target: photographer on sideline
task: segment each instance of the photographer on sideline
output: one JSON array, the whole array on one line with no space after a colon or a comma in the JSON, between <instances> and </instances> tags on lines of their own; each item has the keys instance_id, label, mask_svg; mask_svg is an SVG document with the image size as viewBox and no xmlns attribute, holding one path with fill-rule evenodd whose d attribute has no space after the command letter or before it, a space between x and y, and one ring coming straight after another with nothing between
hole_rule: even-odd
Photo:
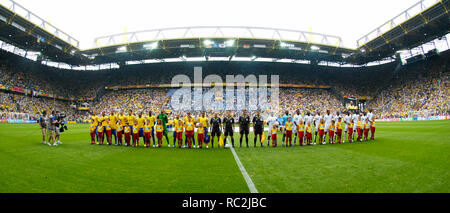
<instances>
[{"instance_id":1,"label":"photographer on sideline","mask_svg":"<svg viewBox=\"0 0 450 213\"><path fill-rule=\"evenodd\" d=\"M44 110L41 115L39 121L39 125L42 132L42 136L43 136L42 142L43 144L47 144L45 140L47 133L47 129L49 125L49 117L47 116L47 112L48 111Z\"/></svg>"},{"instance_id":2,"label":"photographer on sideline","mask_svg":"<svg viewBox=\"0 0 450 213\"><path fill-rule=\"evenodd\" d=\"M63 133L65 128L67 131L67 127L65 125L65 119L66 115L63 113L58 112L60 111L56 111L56 117L57 123L55 125L55 138L58 144L62 144L62 142L60 142L60 135L62 131Z\"/></svg>"}]
</instances>

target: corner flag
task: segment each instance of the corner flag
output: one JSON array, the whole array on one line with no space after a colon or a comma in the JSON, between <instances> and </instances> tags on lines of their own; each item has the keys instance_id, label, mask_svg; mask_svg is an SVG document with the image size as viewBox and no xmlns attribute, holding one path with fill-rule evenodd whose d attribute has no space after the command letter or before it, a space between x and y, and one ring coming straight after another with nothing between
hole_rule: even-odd
<instances>
[{"instance_id":1,"label":"corner flag","mask_svg":"<svg viewBox=\"0 0 450 213\"><path fill-rule=\"evenodd\" d=\"M265 132L263 131L261 138L261 143L264 143L266 138L265 136Z\"/></svg>"}]
</instances>

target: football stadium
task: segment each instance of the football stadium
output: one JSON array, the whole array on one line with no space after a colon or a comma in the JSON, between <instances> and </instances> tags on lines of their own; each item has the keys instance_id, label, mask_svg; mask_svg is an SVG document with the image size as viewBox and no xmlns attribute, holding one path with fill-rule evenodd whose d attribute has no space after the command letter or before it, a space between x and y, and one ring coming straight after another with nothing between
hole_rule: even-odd
<instances>
[{"instance_id":1,"label":"football stadium","mask_svg":"<svg viewBox=\"0 0 450 213\"><path fill-rule=\"evenodd\" d=\"M0 193L450 193L450 66L450 21L448 0L422 0L400 8L395 17L385 17L352 44L344 43L342 37L305 29L291 29L256 26L183 26L120 32L91 39L93 46L82 49L78 38L65 32L65 26L56 26L23 4L10 0L0 0Z\"/></svg>"}]
</instances>

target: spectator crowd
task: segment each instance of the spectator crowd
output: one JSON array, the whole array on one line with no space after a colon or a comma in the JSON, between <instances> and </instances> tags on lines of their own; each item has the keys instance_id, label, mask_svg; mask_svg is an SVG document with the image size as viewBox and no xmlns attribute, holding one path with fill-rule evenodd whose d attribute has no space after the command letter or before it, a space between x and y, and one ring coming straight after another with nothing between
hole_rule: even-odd
<instances>
[{"instance_id":1,"label":"spectator crowd","mask_svg":"<svg viewBox=\"0 0 450 213\"><path fill-rule=\"evenodd\" d=\"M286 65L259 65L243 70L235 65L225 65L207 69L210 65L206 66L203 76L219 72L224 80L226 75L236 74L248 75L253 74L257 76L262 73L268 75L270 84L270 75L280 75L280 83L288 83L312 85L329 85L332 89L306 88L280 88L279 98L280 102L279 111L273 113L280 114L286 110L293 112L299 109L305 112L324 112L328 109L342 112L346 111L344 104L344 96L355 97L368 96L373 97L366 102L365 107L373 109L375 114L381 118L393 118L417 116L445 115L449 114L450 74L448 66L448 53L436 59L408 64L397 70L394 64L357 70L347 70L343 68L341 72L337 70L292 70L286 71ZM141 67L134 68L129 66L116 70L84 71L61 70L30 62L25 62L19 58L10 56L0 57L0 84L3 88L0 92L0 112L4 118L8 112L23 113L35 116L44 110L56 109L66 113L71 120L85 120L90 116L88 111L78 111L77 107L87 105L91 111L100 112L114 110L118 112L130 110L146 112L151 111L155 112L161 109L171 109L170 99L175 90L160 88L155 89L105 90L105 86L128 85L163 84L170 84L172 77L178 74L184 74L193 79L191 67L181 67L175 72L167 71L163 65L156 65L151 73ZM51 98L34 96L30 93L24 94L5 89L7 87L15 87L73 98L77 100L73 102ZM193 105L198 104L199 100L193 98ZM87 101L78 99L91 98ZM237 117L241 112L236 112Z\"/></svg>"}]
</instances>

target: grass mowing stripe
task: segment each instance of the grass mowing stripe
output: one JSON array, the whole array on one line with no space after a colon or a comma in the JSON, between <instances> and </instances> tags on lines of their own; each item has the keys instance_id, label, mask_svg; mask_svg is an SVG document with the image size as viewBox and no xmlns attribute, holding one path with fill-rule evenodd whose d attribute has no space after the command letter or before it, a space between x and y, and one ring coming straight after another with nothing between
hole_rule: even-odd
<instances>
[{"instance_id":1,"label":"grass mowing stripe","mask_svg":"<svg viewBox=\"0 0 450 213\"><path fill-rule=\"evenodd\" d=\"M170 193L174 192L181 193L242 193L249 192L247 185L238 168L234 163L234 158L228 150L218 149L201 150L197 149L157 148L132 147L90 145L88 125L80 124L71 124L68 131L63 133L61 140L64 144L57 147L51 147L41 144L42 139L37 124L0 124L0 168L0 193L38 192L43 193L53 192L62 193L70 192L83 193L115 193L119 192L142 193ZM172 135L168 138L172 141Z\"/></svg>"},{"instance_id":2,"label":"grass mowing stripe","mask_svg":"<svg viewBox=\"0 0 450 213\"><path fill-rule=\"evenodd\" d=\"M283 193L288 192L315 193L319 192L334 193L376 193L380 192L399 193L450 193L450 144L449 120L444 121L428 121L394 122L390 123L378 122L375 141L327 145L285 148L255 149L235 149L241 161L260 192L269 193ZM253 140L253 134L249 134L249 141Z\"/></svg>"},{"instance_id":3,"label":"grass mowing stripe","mask_svg":"<svg viewBox=\"0 0 450 213\"><path fill-rule=\"evenodd\" d=\"M227 142L230 146L231 151L238 166L247 184L251 193L258 193L258 192L253 182L241 162L233 147L229 142L227 138Z\"/></svg>"}]
</instances>

